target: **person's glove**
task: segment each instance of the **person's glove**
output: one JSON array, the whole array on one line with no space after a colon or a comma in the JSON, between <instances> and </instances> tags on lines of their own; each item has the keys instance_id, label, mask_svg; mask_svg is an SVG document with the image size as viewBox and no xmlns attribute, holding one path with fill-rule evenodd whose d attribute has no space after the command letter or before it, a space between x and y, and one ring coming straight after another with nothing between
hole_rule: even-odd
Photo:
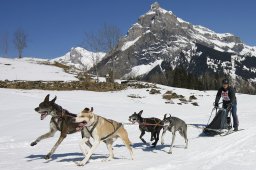
<instances>
[{"instance_id":1,"label":"person's glove","mask_svg":"<svg viewBox=\"0 0 256 170\"><path fill-rule=\"evenodd\" d=\"M227 108L230 109L232 108L232 103L228 103L230 104L227 104Z\"/></svg>"}]
</instances>

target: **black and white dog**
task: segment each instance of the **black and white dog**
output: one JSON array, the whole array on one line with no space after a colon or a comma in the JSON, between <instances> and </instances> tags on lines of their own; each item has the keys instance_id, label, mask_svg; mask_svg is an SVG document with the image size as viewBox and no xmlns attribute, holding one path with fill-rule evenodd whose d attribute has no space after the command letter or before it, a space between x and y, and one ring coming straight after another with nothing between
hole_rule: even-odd
<instances>
[{"instance_id":1,"label":"black and white dog","mask_svg":"<svg viewBox=\"0 0 256 170\"><path fill-rule=\"evenodd\" d=\"M144 144L145 143L147 142L143 139L145 132L150 132L151 134L151 141L155 140L153 144L152 142L153 147L155 147L159 139L159 134L162 128L163 128L163 124L161 120L157 118L151 117L153 118L142 118L142 114L143 110L142 109L139 113L133 112L135 113L130 116L129 117L129 121L133 122L131 123L136 123L136 121L139 125L139 128L141 132L140 138Z\"/></svg>"},{"instance_id":2,"label":"black and white dog","mask_svg":"<svg viewBox=\"0 0 256 170\"><path fill-rule=\"evenodd\" d=\"M164 136L167 130L169 130L172 134L172 140L169 152L167 153L171 154L172 153L172 149L174 142L176 134L176 131L179 131L180 135L185 139L185 143L186 143L185 149L187 149L188 145L187 132L187 124L182 120L176 117L172 117L171 114L168 118L166 113L164 116L163 122L164 126L162 135L161 140L161 144L164 144Z\"/></svg>"}]
</instances>

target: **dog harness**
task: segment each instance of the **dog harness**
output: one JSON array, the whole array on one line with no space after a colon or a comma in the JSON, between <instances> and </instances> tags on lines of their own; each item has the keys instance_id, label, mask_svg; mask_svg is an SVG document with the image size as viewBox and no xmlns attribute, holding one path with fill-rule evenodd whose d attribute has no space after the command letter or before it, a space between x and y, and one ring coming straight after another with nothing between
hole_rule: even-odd
<instances>
[{"instance_id":1,"label":"dog harness","mask_svg":"<svg viewBox=\"0 0 256 170\"><path fill-rule=\"evenodd\" d=\"M112 125L114 129L114 131L108 135L100 139L102 141L106 140L108 138L114 134L122 125L122 123L119 123L117 127L115 129L114 123L113 125L113 120L106 119L102 117L103 119L111 124L112 124ZM96 121L93 125L93 126L89 131L88 127L85 127L85 128L88 132L92 138L93 138L92 134L97 125L99 120L99 116L97 116L97 120Z\"/></svg>"},{"instance_id":2,"label":"dog harness","mask_svg":"<svg viewBox=\"0 0 256 170\"><path fill-rule=\"evenodd\" d=\"M59 107L60 111L61 109L61 114L57 115L59 116L52 117L52 121L56 127L58 129L56 130L62 131L63 127L63 125L65 122L65 117L68 118L73 118L77 115L71 113L68 111L64 109L60 106ZM68 134L70 134L76 132L76 130L72 130L74 131L69 131ZM60 128L58 122L62 123L60 124Z\"/></svg>"},{"instance_id":3,"label":"dog harness","mask_svg":"<svg viewBox=\"0 0 256 170\"><path fill-rule=\"evenodd\" d=\"M159 126L164 126L162 125L161 124L161 119L159 122L154 118L142 118L142 123L139 123L140 126L144 126L141 128L143 128L147 131L149 131L147 126L155 126L153 127L154 129ZM147 120L154 120L155 123L154 124L150 123L147 123Z\"/></svg>"}]
</instances>

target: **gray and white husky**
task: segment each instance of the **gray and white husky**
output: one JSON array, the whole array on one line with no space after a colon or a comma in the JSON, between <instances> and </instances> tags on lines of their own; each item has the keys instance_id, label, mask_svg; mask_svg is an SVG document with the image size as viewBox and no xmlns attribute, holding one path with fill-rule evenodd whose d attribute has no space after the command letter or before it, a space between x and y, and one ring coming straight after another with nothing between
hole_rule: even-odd
<instances>
[{"instance_id":1,"label":"gray and white husky","mask_svg":"<svg viewBox=\"0 0 256 170\"><path fill-rule=\"evenodd\" d=\"M167 130L169 130L172 134L172 140L169 152L167 153L171 154L176 134L176 131L179 131L180 135L185 139L185 143L186 143L185 149L187 149L188 145L187 132L187 124L182 120L176 117L172 117L171 114L168 118L167 115L166 113L163 120L164 124L163 131L161 139L161 144L164 144L164 137Z\"/></svg>"}]
</instances>

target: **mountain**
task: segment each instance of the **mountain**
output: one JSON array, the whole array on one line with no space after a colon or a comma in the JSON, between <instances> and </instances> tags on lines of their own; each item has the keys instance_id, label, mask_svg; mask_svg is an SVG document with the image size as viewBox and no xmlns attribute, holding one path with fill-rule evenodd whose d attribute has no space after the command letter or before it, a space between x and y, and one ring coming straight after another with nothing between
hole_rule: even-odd
<instances>
[{"instance_id":1,"label":"mountain","mask_svg":"<svg viewBox=\"0 0 256 170\"><path fill-rule=\"evenodd\" d=\"M77 48L71 48L70 52L66 53L65 55L51 60L51 62L58 62L65 65L74 67L81 70L85 69L88 70L94 66L94 65L102 60L105 55L105 53L101 52L97 52L97 53L89 51L85 49L80 47L75 47Z\"/></svg>"},{"instance_id":2,"label":"mountain","mask_svg":"<svg viewBox=\"0 0 256 170\"><path fill-rule=\"evenodd\" d=\"M115 78L135 78L169 85L173 85L174 80L169 80L168 75L172 75L175 68L181 68L185 70L188 77L194 77L207 89L204 79L209 79L209 83L218 81L222 78L228 76L232 81L238 90L243 88L248 90L248 87L255 89L256 75L256 47L249 46L242 42L240 38L229 33L217 33L205 27L198 25L194 25L179 18L170 11L161 8L158 3L153 3L149 11L145 14L139 17L138 21L129 29L127 35L122 38L114 50L107 54L103 60L98 65L99 71L102 75L111 70L114 65ZM112 64L114 57L114 64ZM210 79L214 77L216 79Z\"/></svg>"}]
</instances>

